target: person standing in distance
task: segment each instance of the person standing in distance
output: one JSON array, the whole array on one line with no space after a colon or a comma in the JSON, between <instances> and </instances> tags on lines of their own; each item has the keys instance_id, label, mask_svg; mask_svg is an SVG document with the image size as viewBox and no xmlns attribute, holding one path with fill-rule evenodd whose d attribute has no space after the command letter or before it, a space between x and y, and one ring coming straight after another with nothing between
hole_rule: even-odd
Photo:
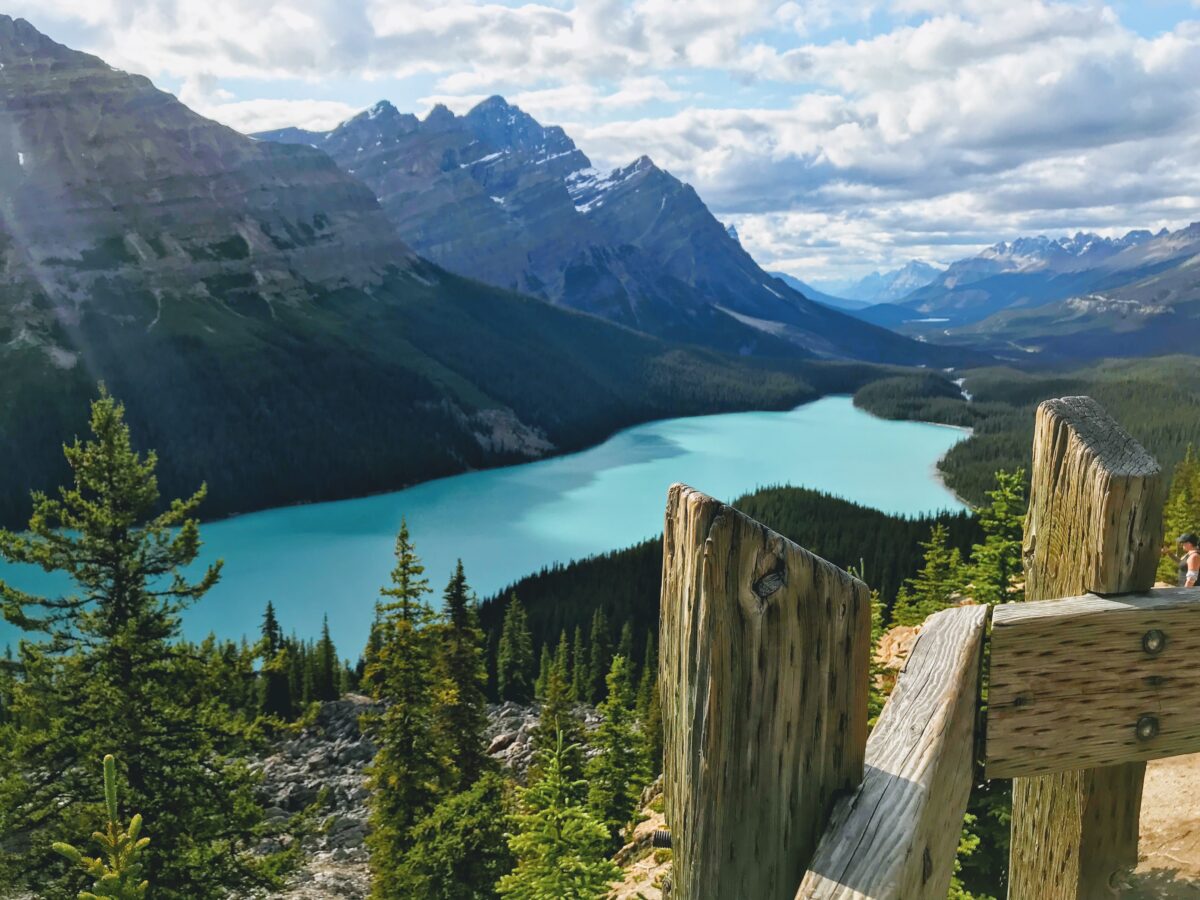
<instances>
[{"instance_id":1,"label":"person standing in distance","mask_svg":"<svg viewBox=\"0 0 1200 900\"><path fill-rule=\"evenodd\" d=\"M1179 586L1192 588L1197 586L1200 579L1200 537L1193 533L1189 532L1180 536L1177 541L1183 551L1178 559L1179 573Z\"/></svg>"}]
</instances>

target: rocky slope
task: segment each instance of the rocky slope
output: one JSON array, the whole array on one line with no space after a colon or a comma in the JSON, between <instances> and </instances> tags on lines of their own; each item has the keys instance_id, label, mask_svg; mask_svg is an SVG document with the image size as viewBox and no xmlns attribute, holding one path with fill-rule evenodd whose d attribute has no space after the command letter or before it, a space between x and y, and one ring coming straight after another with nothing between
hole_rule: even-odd
<instances>
[{"instance_id":1,"label":"rocky slope","mask_svg":"<svg viewBox=\"0 0 1200 900\"><path fill-rule=\"evenodd\" d=\"M854 358L888 362L953 364L944 350L930 348L855 321L808 298L760 268L731 233L715 219L694 190L644 157L610 172L598 172L560 127L546 127L502 98L492 96L461 117L438 105L422 121L384 101L325 134L288 129L257 135L263 140L307 144L326 151L348 172L368 183L401 234L417 251L452 271L597 315L650 334L740 353Z\"/></svg>"},{"instance_id":2,"label":"rocky slope","mask_svg":"<svg viewBox=\"0 0 1200 900\"><path fill-rule=\"evenodd\" d=\"M51 321L31 300L39 289L54 297L58 321L77 321L87 300L98 293L177 293L196 300L219 300L252 312L256 304L296 303L311 296L313 289L376 284L384 268L405 268L413 259L363 185L339 170L325 155L306 147L254 142L196 114L144 78L115 70L99 59L55 43L23 20L0 16L0 267L5 292L25 295L15 327L32 332Z\"/></svg>"},{"instance_id":3,"label":"rocky slope","mask_svg":"<svg viewBox=\"0 0 1200 900\"><path fill-rule=\"evenodd\" d=\"M365 768L375 753L375 746L360 726L360 717L381 708L366 697L348 693L341 700L323 703L312 725L278 743L266 757L252 763L251 768L262 776L261 794L267 810L267 819L284 820L322 799L315 831L302 840L307 862L291 877L286 891L272 895L293 900L327 900L366 897L369 891L368 857L364 842L368 829L367 791L365 787ZM522 781L533 757L531 739L538 722L537 707L507 703L489 707L486 735L490 756ZM600 724L594 709L580 707L586 732ZM263 850L279 848L278 842L266 845ZM630 848L627 856L642 858Z\"/></svg>"},{"instance_id":4,"label":"rocky slope","mask_svg":"<svg viewBox=\"0 0 1200 900\"><path fill-rule=\"evenodd\" d=\"M178 496L208 482L207 515L370 493L477 467L513 462L595 442L620 427L650 418L751 407L786 407L815 395L792 361L785 372L665 344L608 323L455 276L420 258L400 239L369 188L314 148L253 140L197 115L147 81L56 43L23 20L0 16L0 459L0 524L17 525L27 517L29 488L49 489L65 477L60 442L86 428L87 402L102 379L125 404L139 444L159 450L162 490Z\"/></svg>"}]
</instances>

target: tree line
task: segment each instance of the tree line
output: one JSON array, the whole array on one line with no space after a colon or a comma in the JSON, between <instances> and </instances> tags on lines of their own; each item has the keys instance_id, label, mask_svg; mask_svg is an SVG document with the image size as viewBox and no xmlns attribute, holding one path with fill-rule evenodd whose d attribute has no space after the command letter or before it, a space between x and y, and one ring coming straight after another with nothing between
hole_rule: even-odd
<instances>
[{"instance_id":1,"label":"tree line","mask_svg":"<svg viewBox=\"0 0 1200 900\"><path fill-rule=\"evenodd\" d=\"M633 659L641 661L657 630L662 569L661 539L652 539L630 548L543 569L520 580L481 603L481 622L488 636L490 670L495 672L495 659L511 595L521 599L536 658L529 671L534 672L543 647L556 648L564 632L573 645L581 636L588 645L600 610L610 642L624 633L627 624L633 633ZM968 511L913 517L895 516L808 488L767 487L735 499L730 504L789 539L841 567L865 571L889 615L905 578L917 569L924 557L919 543L936 523L944 525L949 545L965 555L982 536L977 519Z\"/></svg>"}]
</instances>

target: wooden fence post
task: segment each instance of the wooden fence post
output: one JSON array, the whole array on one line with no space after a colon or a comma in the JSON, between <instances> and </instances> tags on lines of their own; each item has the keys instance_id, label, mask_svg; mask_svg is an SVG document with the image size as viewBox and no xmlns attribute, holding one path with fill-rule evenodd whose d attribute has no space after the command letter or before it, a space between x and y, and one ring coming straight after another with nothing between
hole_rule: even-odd
<instances>
[{"instance_id":1,"label":"wooden fence post","mask_svg":"<svg viewBox=\"0 0 1200 900\"><path fill-rule=\"evenodd\" d=\"M669 492L664 534L659 677L663 712L665 817L673 839L672 900L792 900L839 794L854 790L863 778L870 642L870 593L860 581L725 505L683 485L673 485Z\"/></svg>"},{"instance_id":2,"label":"wooden fence post","mask_svg":"<svg viewBox=\"0 0 1200 900\"><path fill-rule=\"evenodd\" d=\"M1149 589L1153 584L1162 536L1161 525L1165 488L1160 468L1153 458L1091 398L1072 397L1044 402L1038 409L1035 429L1031 491L1024 546L1027 600L1047 600L1089 593L1118 594ZM1009 897L1013 900L1093 900L1114 895L1123 873L1135 867L1144 762L1014 779Z\"/></svg>"}]
</instances>

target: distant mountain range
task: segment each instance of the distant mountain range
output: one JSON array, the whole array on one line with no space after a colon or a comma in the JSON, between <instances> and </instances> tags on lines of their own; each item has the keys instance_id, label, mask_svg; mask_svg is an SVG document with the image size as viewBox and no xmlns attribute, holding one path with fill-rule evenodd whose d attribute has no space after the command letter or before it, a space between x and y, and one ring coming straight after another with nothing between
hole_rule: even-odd
<instances>
[{"instance_id":1,"label":"distant mountain range","mask_svg":"<svg viewBox=\"0 0 1200 900\"><path fill-rule=\"evenodd\" d=\"M480 466L517 461L594 442L623 425L649 418L727 409L788 406L817 395L814 378L850 378L823 388L847 390L866 370L809 373L803 361L774 365L666 343L605 321L454 275L422 258L402 240L369 186L311 147L253 140L198 115L147 81L54 42L23 20L0 16L0 477L0 524L17 524L28 511L28 490L48 488L66 477L60 442L86 428L86 403L101 379L123 400L138 439L162 451L160 482L172 494L209 482L208 514L367 493ZM438 217L457 215L445 191L464 190L463 209L471 210L472 185L437 175L459 171L460 123L443 110L432 117L429 157L431 189L422 193L416 173L398 182L412 203L428 202L425 234L503 264L495 249L523 234L500 216L502 234L472 235L472 215L439 227ZM645 184L644 196L623 199L625 209L645 202L683 211L699 202L689 190L641 161L609 179L579 175L567 206L587 206L601 222L602 208L632 183ZM558 183L512 171L512 180L489 187L496 197L532 217ZM523 121L486 106L471 126L519 144ZM795 345L713 311L759 347ZM675 246L679 258L709 252L708 240L732 242L720 228L717 236ZM400 131L414 123L379 107L371 112ZM921 347L916 341L881 332L882 347ZM526 238L530 273L549 273ZM751 264L744 261L748 294L762 294ZM472 156L464 171L505 171ZM781 307L808 309L781 286Z\"/></svg>"},{"instance_id":2,"label":"distant mountain range","mask_svg":"<svg viewBox=\"0 0 1200 900\"><path fill-rule=\"evenodd\" d=\"M944 268L914 258L901 267L881 273L875 272L855 281L831 283L825 286L828 293L867 305L896 302L932 282L944 272Z\"/></svg>"},{"instance_id":3,"label":"distant mountain range","mask_svg":"<svg viewBox=\"0 0 1200 900\"><path fill-rule=\"evenodd\" d=\"M801 280L786 273L776 271L771 274L808 298L834 308L852 311L862 309L873 304L866 301L854 300L824 292Z\"/></svg>"},{"instance_id":4,"label":"distant mountain range","mask_svg":"<svg viewBox=\"0 0 1200 900\"><path fill-rule=\"evenodd\" d=\"M1134 230L1117 239L1086 233L1055 239L1041 236L998 243L976 256L957 261L932 282L892 304L875 306L854 312L866 320L941 342L983 347L1007 355L1086 358L1108 355L1143 355L1196 350L1192 334L1200 316L1200 222L1175 231Z\"/></svg>"},{"instance_id":5,"label":"distant mountain range","mask_svg":"<svg viewBox=\"0 0 1200 900\"><path fill-rule=\"evenodd\" d=\"M383 101L326 133L286 129L255 135L262 141L302 144L325 151L347 172L370 186L401 236L416 252L453 272L599 316L652 335L741 354L850 358L908 364L951 365L966 358L871 327L812 300L759 267L732 233L714 217L694 190L643 156L610 172L598 172L559 126L545 126L496 95L459 117L440 104L422 120Z\"/></svg>"}]
</instances>

